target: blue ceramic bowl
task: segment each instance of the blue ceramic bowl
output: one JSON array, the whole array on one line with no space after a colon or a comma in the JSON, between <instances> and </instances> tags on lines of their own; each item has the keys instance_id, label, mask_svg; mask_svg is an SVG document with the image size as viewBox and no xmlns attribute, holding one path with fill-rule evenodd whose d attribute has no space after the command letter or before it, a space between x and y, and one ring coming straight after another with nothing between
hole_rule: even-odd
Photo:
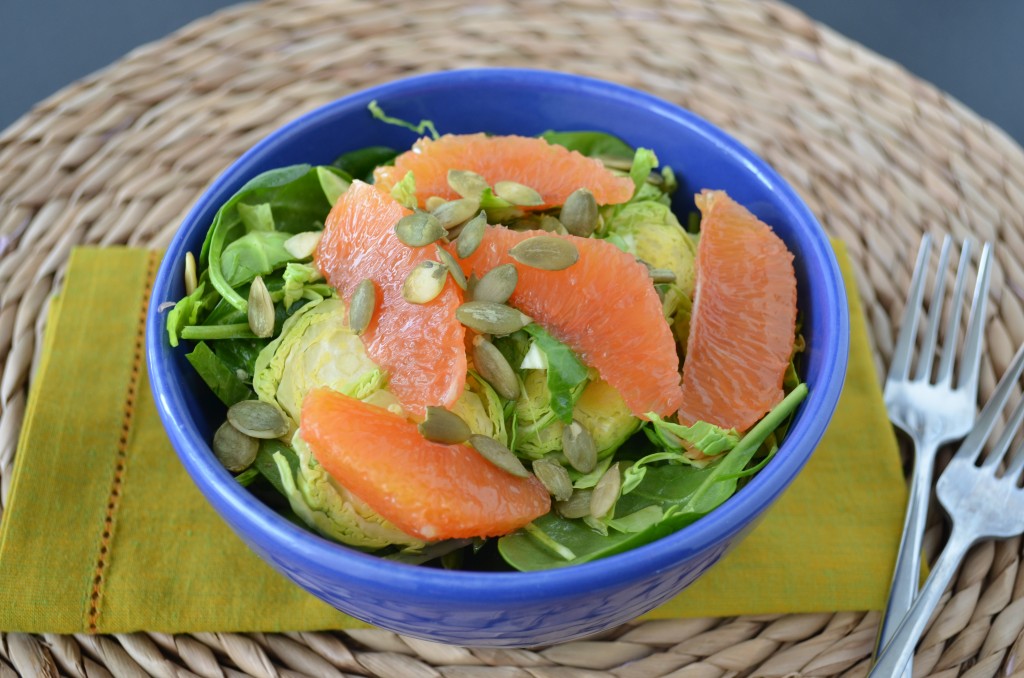
<instances>
[{"instance_id":1,"label":"blue ceramic bowl","mask_svg":"<svg viewBox=\"0 0 1024 678\"><path fill-rule=\"evenodd\" d=\"M801 199L769 166L723 131L683 109L639 91L601 81L553 72L497 69L456 71L414 77L357 93L306 114L270 135L231 165L199 199L171 243L156 280L148 322L147 351L152 387L167 433L189 474L218 513L256 553L306 590L352 616L393 631L435 641L477 646L526 646L561 642L614 627L654 608L696 580L741 539L798 474L818 444L833 413L844 378L848 351L848 316L843 284L827 237ZM373 144L407 148L416 138L411 132L373 120L366 107L375 98L389 114L408 120L431 119L443 133L485 132L535 135L549 129L590 129L611 132L633 145L654 148L663 164L672 166L680 180L679 212L689 212L693 194L703 188L723 188L774 228L794 254L807 348L803 376L810 389L777 456L748 484L707 517L650 545L588 564L535 573L492 573L447 571L390 562L332 543L283 519L239 486L214 458L208 441L224 416L184 358L186 349L169 347L160 306L183 296L182 264L187 251L198 252L216 209L250 178L265 170L295 163L330 164L340 153Z\"/></svg>"}]
</instances>

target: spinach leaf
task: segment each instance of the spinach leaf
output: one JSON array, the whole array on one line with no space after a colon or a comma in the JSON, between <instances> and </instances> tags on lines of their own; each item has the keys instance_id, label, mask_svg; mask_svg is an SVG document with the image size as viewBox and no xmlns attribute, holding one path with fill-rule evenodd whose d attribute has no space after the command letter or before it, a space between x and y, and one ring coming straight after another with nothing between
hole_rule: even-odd
<instances>
[{"instance_id":1,"label":"spinach leaf","mask_svg":"<svg viewBox=\"0 0 1024 678\"><path fill-rule=\"evenodd\" d=\"M522 329L534 339L539 349L544 353L547 363L547 383L551 398L551 408L558 419L567 424L572 421L573 408L582 391L581 385L585 383L589 375L588 369L566 345L556 339L537 323L531 323Z\"/></svg>"},{"instance_id":2,"label":"spinach leaf","mask_svg":"<svg viewBox=\"0 0 1024 678\"><path fill-rule=\"evenodd\" d=\"M220 340L213 343L210 348L225 365L236 374L244 372L250 380L254 372L256 359L259 353L267 343L267 339L245 338Z\"/></svg>"},{"instance_id":3,"label":"spinach leaf","mask_svg":"<svg viewBox=\"0 0 1024 678\"><path fill-rule=\"evenodd\" d=\"M253 465L281 495L288 496L281 479L280 472L274 459L275 453L279 453L284 457L292 471L293 477L299 475L299 463L298 458L292 448L276 439L261 440Z\"/></svg>"},{"instance_id":4,"label":"spinach leaf","mask_svg":"<svg viewBox=\"0 0 1024 678\"><path fill-rule=\"evenodd\" d=\"M178 346L182 330L187 326L196 324L201 314L212 300L209 296L205 296L205 282L201 282L191 294L184 297L178 301L168 314L166 321L166 327L169 337L169 344L174 347Z\"/></svg>"},{"instance_id":5,"label":"spinach leaf","mask_svg":"<svg viewBox=\"0 0 1024 678\"><path fill-rule=\"evenodd\" d=\"M558 131L550 130L539 135L544 139L553 144L557 144L578 152L586 156L620 160L628 162L634 158L634 149L621 139L606 133L595 131Z\"/></svg>"},{"instance_id":6,"label":"spinach leaf","mask_svg":"<svg viewBox=\"0 0 1024 678\"><path fill-rule=\"evenodd\" d=\"M534 521L529 530L520 530L499 540L499 552L509 565L523 571L554 568L591 561L643 545L676 531L712 511L734 494L745 469L771 433L794 412L807 393L807 385L801 384L749 431L734 448L705 467L668 463L649 466L636 488L619 498L613 518L604 522L610 528L605 535L589 526L582 520L568 520L552 512ZM543 530L544 538L537 539L536 530ZM574 555L570 560L563 557L566 550Z\"/></svg>"},{"instance_id":7,"label":"spinach leaf","mask_svg":"<svg viewBox=\"0 0 1024 678\"><path fill-rule=\"evenodd\" d=\"M277 231L260 231L248 232L226 246L221 256L221 272L226 283L233 288L252 281L256 276L265 276L295 258L285 249L284 244L293 234Z\"/></svg>"},{"instance_id":8,"label":"spinach leaf","mask_svg":"<svg viewBox=\"0 0 1024 678\"><path fill-rule=\"evenodd\" d=\"M230 244L246 235L246 224L239 211L240 203L248 206L269 205L272 214L274 232L293 234L321 228L339 189L342 184L324 181L325 173L333 175L340 181L345 182L345 178L340 171L332 167L318 167L302 164L272 170L259 175L246 184L219 209L208 232L200 256L200 264L207 267L210 282L220 295L233 306L242 311L247 311L247 301L235 290L225 274L222 261ZM241 209L247 213L251 224L262 224L266 208ZM228 261L229 273L234 264ZM257 229L249 234L265 232Z\"/></svg>"},{"instance_id":9,"label":"spinach leaf","mask_svg":"<svg viewBox=\"0 0 1024 678\"><path fill-rule=\"evenodd\" d=\"M186 358L211 390L226 406L230 406L240 401L250 398L252 394L251 390L239 380L237 373L214 353L205 342L199 341L190 353L186 354Z\"/></svg>"},{"instance_id":10,"label":"spinach leaf","mask_svg":"<svg viewBox=\"0 0 1024 678\"><path fill-rule=\"evenodd\" d=\"M378 166L391 163L398 154L395 149L384 146L371 146L346 153L337 158L332 165L352 178L357 178L369 183L373 181L373 170Z\"/></svg>"}]
</instances>

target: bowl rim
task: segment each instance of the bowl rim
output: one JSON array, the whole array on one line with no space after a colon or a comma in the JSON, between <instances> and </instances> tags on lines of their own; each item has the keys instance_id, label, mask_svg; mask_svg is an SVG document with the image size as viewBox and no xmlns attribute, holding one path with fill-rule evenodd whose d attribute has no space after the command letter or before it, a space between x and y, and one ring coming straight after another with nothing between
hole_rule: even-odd
<instances>
[{"instance_id":1,"label":"bowl rim","mask_svg":"<svg viewBox=\"0 0 1024 678\"><path fill-rule=\"evenodd\" d=\"M195 427L176 419L173 413L186 411L183 388L165 372L172 350L167 343L163 313L151 302L147 317L146 350L152 390L162 422L181 461L194 482L225 521L244 533L260 534L259 540L288 551L288 560L300 560L314 576L349 582L356 588L369 587L403 592L421 599L456 596L468 605L483 599L488 607L521 600L526 593L548 599L585 594L620 586L623 582L671 568L674 563L732 539L785 490L815 450L835 409L844 380L849 348L848 304L834 252L820 224L795 191L772 167L725 131L688 110L646 92L596 78L548 70L512 68L478 68L422 74L363 89L309 111L271 132L237 159L206 188L186 216L169 245L153 285L154 299L158 290L167 290L184 254L187 236L217 194L236 191L249 177L265 151L286 142L307 125L332 118L339 110L357 106L364 108L373 99L385 99L457 82L571 89L584 95L626 100L693 129L733 161L743 165L777 196L779 208L809 236L802 244L825 269L823 296L824 327L838 350L826 356L819 376L821 385L809 393L800 410L817 410L819 417L797 416L777 457L721 506L688 526L648 544L591 562L535 572L494 572L450 571L390 561L337 544L289 522L253 496L222 468ZM783 454L799 445L807 447L803 454Z\"/></svg>"}]
</instances>

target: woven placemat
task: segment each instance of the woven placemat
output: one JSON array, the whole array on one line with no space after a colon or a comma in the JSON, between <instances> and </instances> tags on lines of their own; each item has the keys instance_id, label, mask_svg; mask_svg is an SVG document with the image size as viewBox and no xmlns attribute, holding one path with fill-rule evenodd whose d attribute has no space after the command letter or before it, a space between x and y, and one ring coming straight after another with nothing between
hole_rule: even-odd
<instances>
[{"instance_id":1,"label":"woven placemat","mask_svg":"<svg viewBox=\"0 0 1024 678\"><path fill-rule=\"evenodd\" d=\"M916 245L924 230L998 242L981 396L986 398L1024 333L1024 153L1006 134L906 71L781 4L748 0L580 0L503 2L338 0L273 0L224 10L143 48L46 100L0 135L0 509L6 501L17 440L50 295L59 285L70 248L83 244L166 246L187 209L213 177L258 139L285 121L354 90L414 73L469 66L541 66L618 81L681 104L728 130L773 164L801 193L829 233L845 242L857 269L880 375L888 362ZM308 675L561 677L607 675L626 677L865 676L879 614L845 613L657 621L624 626L594 640L526 651L438 646L376 630L331 633L74 636L0 634L0 678L10 675ZM1020 538L976 547L946 595L916 658L915 676L1019 676L1024 658L1024 576ZM926 543L935 549L943 538L941 520L932 520Z\"/></svg>"}]
</instances>

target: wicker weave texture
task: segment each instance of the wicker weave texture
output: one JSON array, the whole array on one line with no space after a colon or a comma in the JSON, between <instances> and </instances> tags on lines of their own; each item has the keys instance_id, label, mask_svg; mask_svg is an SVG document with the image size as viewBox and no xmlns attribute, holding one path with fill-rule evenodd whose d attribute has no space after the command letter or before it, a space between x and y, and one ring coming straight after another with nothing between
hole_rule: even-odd
<instances>
[{"instance_id":1,"label":"wicker weave texture","mask_svg":"<svg viewBox=\"0 0 1024 678\"><path fill-rule=\"evenodd\" d=\"M728 130L775 166L800 192L830 234L844 240L855 264L880 374L888 362L916 245L923 231L997 242L981 397L987 397L1024 333L1024 153L1005 133L902 69L781 4L748 0L561 0L477 1L274 0L237 6L200 20L57 93L0 134L0 513L9 493L14 455L50 295L59 285L69 252L76 244L166 246L188 207L215 176L254 142L287 120L352 91L414 73L473 66L543 67L599 77L643 89L686 107ZM660 621L622 627L599 638L529 651L436 646L377 630L336 633L67 636L0 634L0 678L10 675L132 676L339 675L528 678L583 676L722 678L737 676L865 676L879 614L841 611L827 614ZM976 547L943 600L917 655L914 676L1024 676L1024 576L1020 538ZM943 538L941 521L933 520L926 539L933 551Z\"/></svg>"}]
</instances>

